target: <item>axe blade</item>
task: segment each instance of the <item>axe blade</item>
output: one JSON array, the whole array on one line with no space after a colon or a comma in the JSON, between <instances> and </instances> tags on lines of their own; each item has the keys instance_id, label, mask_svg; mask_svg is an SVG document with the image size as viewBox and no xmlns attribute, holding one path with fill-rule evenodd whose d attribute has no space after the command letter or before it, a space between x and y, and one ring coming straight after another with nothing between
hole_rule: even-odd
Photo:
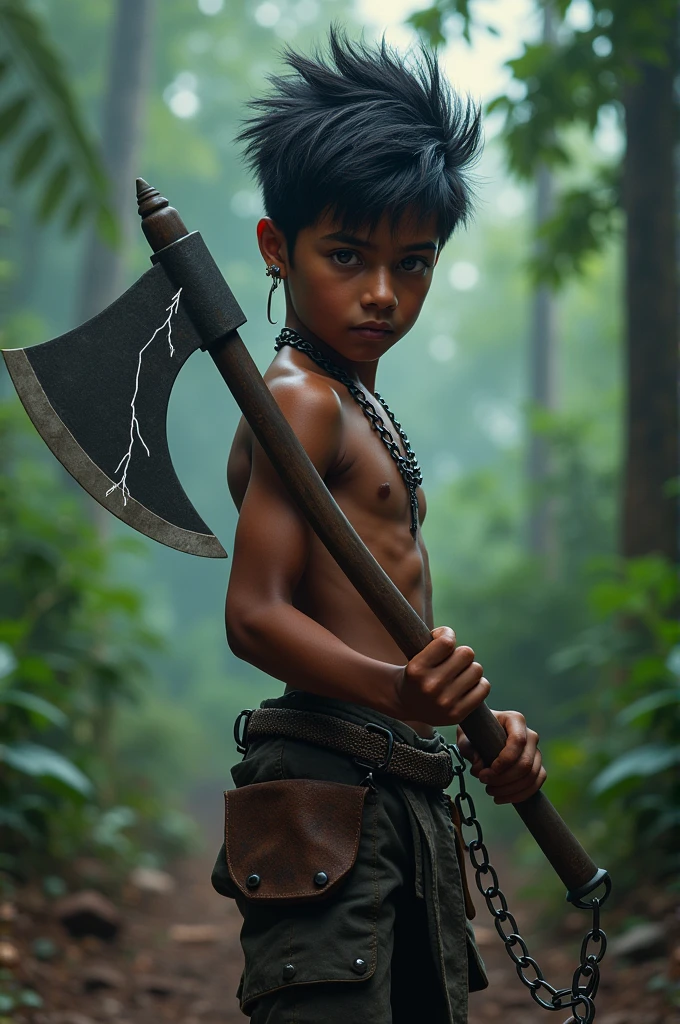
<instances>
[{"instance_id":1,"label":"axe blade","mask_svg":"<svg viewBox=\"0 0 680 1024\"><path fill-rule=\"evenodd\" d=\"M168 448L166 428L168 403L176 376L185 361L202 343L183 306L181 292L170 280L162 266L157 264L110 306L83 325L51 341L26 349L3 350L5 363L24 407L46 444L77 482L106 509L141 533L177 550L208 557L227 557L225 549L197 513L176 476Z\"/></svg>"}]
</instances>

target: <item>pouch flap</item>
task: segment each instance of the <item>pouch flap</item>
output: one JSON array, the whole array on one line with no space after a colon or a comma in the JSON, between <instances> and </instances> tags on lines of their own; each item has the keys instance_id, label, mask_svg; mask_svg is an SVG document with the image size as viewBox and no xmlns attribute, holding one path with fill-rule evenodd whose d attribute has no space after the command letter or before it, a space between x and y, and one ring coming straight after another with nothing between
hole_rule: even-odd
<instances>
[{"instance_id":1,"label":"pouch flap","mask_svg":"<svg viewBox=\"0 0 680 1024\"><path fill-rule=\"evenodd\" d=\"M227 863L231 877L245 897L251 900L311 899L326 896L339 884L354 864L360 838L363 808L367 787L304 779L293 779L253 784L225 792L225 846Z\"/></svg>"}]
</instances>

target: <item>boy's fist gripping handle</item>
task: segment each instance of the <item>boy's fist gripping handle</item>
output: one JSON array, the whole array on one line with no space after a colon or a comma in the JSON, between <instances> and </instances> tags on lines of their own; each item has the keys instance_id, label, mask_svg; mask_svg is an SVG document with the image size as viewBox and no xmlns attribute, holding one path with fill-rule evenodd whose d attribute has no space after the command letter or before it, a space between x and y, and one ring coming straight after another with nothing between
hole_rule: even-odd
<instances>
[{"instance_id":1,"label":"boy's fist gripping handle","mask_svg":"<svg viewBox=\"0 0 680 1024\"><path fill-rule=\"evenodd\" d=\"M428 628L372 556L331 495L278 406L235 329L214 342L215 334L206 320L214 309L216 321L224 322L214 304L214 293L200 294L201 290L212 291L190 265L182 266L182 246L173 246L172 278L186 291L189 307L202 309L201 322L194 325L206 340L213 359L252 430L301 511L322 542L409 660L430 643L432 637ZM572 896L582 898L604 878L547 798L539 791L515 808ZM487 766L491 764L505 745L506 733L486 705L481 705L460 724ZM151 246L163 263L161 250L188 234L177 212L164 201L164 206L144 212L144 232ZM187 249L187 264L193 264L193 252Z\"/></svg>"}]
</instances>

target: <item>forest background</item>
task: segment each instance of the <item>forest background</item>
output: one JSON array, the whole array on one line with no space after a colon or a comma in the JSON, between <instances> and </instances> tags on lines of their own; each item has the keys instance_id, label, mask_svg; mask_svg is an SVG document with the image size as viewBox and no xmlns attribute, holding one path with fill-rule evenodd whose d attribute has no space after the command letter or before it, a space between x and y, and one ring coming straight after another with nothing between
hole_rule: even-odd
<instances>
[{"instance_id":1,"label":"forest background","mask_svg":"<svg viewBox=\"0 0 680 1024\"><path fill-rule=\"evenodd\" d=\"M650 873L664 885L677 884L679 838L680 640L677 618L677 308L675 143L676 5L669 0L537 3L527 0L438 0L434 5L363 0L197 0L63 0L53 3L0 0L0 124L2 347L21 347L53 338L95 313L148 267L148 248L135 224L134 178L139 173L169 197L189 226L200 230L250 320L243 336L262 370L271 358L274 332L265 319L267 285L253 231L262 206L233 141L248 98L263 91L284 42L305 47L322 38L331 20L405 46L422 35L439 49L454 83L486 106L486 151L477 169L478 211L474 224L445 247L421 321L381 366L380 389L405 425L423 467L429 509L424 531L433 564L436 622L453 624L461 641L473 645L493 685L492 706L520 708L540 732L550 778L546 790L595 857L616 872L621 893ZM198 840L195 821L210 819L218 837L221 790L229 784L233 717L279 688L231 655L225 642L222 609L230 563L189 557L135 536L77 489L40 442L0 368L0 865L6 885L24 878L65 876L74 855L106 856L123 874L136 863L159 864ZM169 440L178 475L198 510L230 551L236 519L225 484L225 463L238 412L209 361L196 354L179 377L169 408ZM519 854L531 865L540 859L508 808L495 808L480 794L484 823L497 840L517 837Z\"/></svg>"}]
</instances>

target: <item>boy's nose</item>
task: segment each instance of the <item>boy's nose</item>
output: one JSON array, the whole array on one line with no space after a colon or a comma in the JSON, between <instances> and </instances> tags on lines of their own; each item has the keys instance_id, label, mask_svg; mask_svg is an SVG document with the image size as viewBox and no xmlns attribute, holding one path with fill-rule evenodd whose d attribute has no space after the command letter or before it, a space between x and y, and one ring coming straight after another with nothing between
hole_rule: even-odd
<instances>
[{"instance_id":1,"label":"boy's nose","mask_svg":"<svg viewBox=\"0 0 680 1024\"><path fill-rule=\"evenodd\" d=\"M398 305L398 301L391 274L388 269L376 271L372 276L367 286L362 302L363 307L376 306L381 309L394 308Z\"/></svg>"}]
</instances>

